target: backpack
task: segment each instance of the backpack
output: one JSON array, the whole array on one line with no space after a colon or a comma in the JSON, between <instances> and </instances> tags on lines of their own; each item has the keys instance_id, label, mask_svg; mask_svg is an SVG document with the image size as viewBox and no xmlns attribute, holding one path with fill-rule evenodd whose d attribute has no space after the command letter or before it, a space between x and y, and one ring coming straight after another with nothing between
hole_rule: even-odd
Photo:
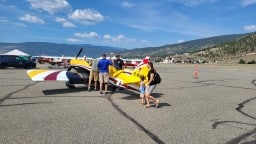
<instances>
[{"instance_id":1,"label":"backpack","mask_svg":"<svg viewBox=\"0 0 256 144\"><path fill-rule=\"evenodd\" d=\"M161 79L160 75L156 72L155 72L153 81L154 81L155 84L160 84L161 83Z\"/></svg>"}]
</instances>

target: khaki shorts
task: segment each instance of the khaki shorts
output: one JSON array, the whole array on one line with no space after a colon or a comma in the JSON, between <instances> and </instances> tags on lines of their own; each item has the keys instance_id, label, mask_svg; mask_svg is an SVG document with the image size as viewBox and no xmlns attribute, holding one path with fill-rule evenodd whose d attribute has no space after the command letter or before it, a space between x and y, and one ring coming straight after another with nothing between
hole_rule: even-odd
<instances>
[{"instance_id":1,"label":"khaki shorts","mask_svg":"<svg viewBox=\"0 0 256 144\"><path fill-rule=\"evenodd\" d=\"M103 73L99 73L99 82L104 83L108 83L109 79L109 73L105 72Z\"/></svg>"},{"instance_id":2,"label":"khaki shorts","mask_svg":"<svg viewBox=\"0 0 256 144\"><path fill-rule=\"evenodd\" d=\"M90 82L93 78L94 81L98 81L99 77L99 75L97 71L90 71L89 81L90 79Z\"/></svg>"}]
</instances>

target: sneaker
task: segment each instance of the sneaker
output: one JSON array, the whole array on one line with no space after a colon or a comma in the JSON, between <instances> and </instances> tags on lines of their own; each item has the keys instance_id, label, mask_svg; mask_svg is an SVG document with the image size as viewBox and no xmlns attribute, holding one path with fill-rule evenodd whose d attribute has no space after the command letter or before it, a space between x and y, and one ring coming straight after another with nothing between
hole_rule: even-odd
<instances>
[{"instance_id":1,"label":"sneaker","mask_svg":"<svg viewBox=\"0 0 256 144\"><path fill-rule=\"evenodd\" d=\"M108 94L107 90L105 93L106 94Z\"/></svg>"},{"instance_id":2,"label":"sneaker","mask_svg":"<svg viewBox=\"0 0 256 144\"><path fill-rule=\"evenodd\" d=\"M102 90L101 92L100 90L100 94L103 94Z\"/></svg>"},{"instance_id":3,"label":"sneaker","mask_svg":"<svg viewBox=\"0 0 256 144\"><path fill-rule=\"evenodd\" d=\"M89 87L88 89L89 93L91 91Z\"/></svg>"},{"instance_id":4,"label":"sneaker","mask_svg":"<svg viewBox=\"0 0 256 144\"><path fill-rule=\"evenodd\" d=\"M94 90L95 91L97 91L96 87Z\"/></svg>"}]
</instances>

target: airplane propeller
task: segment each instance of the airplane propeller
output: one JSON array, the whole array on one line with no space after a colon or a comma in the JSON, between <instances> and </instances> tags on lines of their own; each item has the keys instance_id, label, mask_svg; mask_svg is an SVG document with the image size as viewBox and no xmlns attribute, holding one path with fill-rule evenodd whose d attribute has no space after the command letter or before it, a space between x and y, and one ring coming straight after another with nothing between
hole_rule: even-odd
<instances>
[{"instance_id":1,"label":"airplane propeller","mask_svg":"<svg viewBox=\"0 0 256 144\"><path fill-rule=\"evenodd\" d=\"M77 54L75 58L76 60L78 58L81 53L83 49L82 47Z\"/></svg>"}]
</instances>

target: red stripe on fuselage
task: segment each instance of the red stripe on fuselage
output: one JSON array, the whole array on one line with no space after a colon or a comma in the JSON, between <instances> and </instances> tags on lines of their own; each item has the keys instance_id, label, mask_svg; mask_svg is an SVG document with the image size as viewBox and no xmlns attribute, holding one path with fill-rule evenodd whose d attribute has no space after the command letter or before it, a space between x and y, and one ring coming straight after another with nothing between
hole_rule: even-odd
<instances>
[{"instance_id":1,"label":"red stripe on fuselage","mask_svg":"<svg viewBox=\"0 0 256 144\"><path fill-rule=\"evenodd\" d=\"M58 71L53 73L52 73L47 76L46 76L44 80L56 80L57 79L57 75L62 71Z\"/></svg>"}]
</instances>

